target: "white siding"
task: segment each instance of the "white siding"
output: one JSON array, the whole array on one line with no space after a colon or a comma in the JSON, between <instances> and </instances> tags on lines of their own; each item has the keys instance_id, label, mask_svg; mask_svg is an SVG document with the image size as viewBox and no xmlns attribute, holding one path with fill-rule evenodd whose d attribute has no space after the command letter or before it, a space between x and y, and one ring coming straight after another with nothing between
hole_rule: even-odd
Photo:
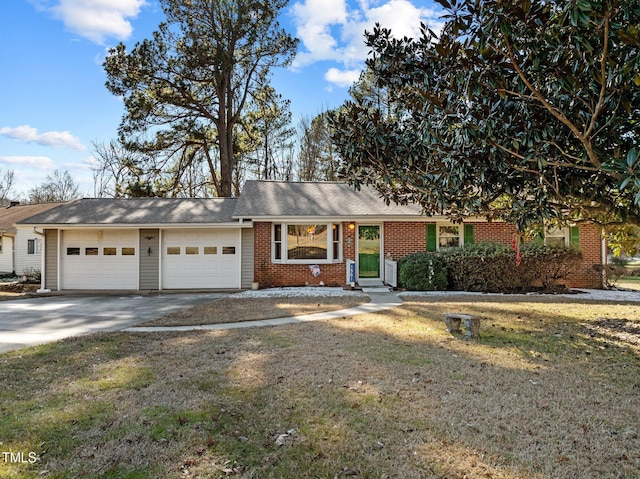
<instances>
[{"instance_id":1,"label":"white siding","mask_svg":"<svg viewBox=\"0 0 640 479\"><path fill-rule=\"evenodd\" d=\"M247 289L251 287L251 284L254 280L254 228L248 229L242 229L242 260L241 270L242 280L241 287Z\"/></svg>"},{"instance_id":2,"label":"white siding","mask_svg":"<svg viewBox=\"0 0 640 479\"><path fill-rule=\"evenodd\" d=\"M14 271L14 266L13 262L14 254L13 256L14 242L13 237L7 236L2 236L2 250L0 253L0 272L5 273L10 273Z\"/></svg>"},{"instance_id":3,"label":"white siding","mask_svg":"<svg viewBox=\"0 0 640 479\"><path fill-rule=\"evenodd\" d=\"M41 270L42 244L42 235L35 233L32 227L22 227L18 226L15 241L15 258L16 263L15 268L16 274L20 276L26 272L29 268L39 271ZM28 240L35 240L36 244L35 254L28 254Z\"/></svg>"}]
</instances>

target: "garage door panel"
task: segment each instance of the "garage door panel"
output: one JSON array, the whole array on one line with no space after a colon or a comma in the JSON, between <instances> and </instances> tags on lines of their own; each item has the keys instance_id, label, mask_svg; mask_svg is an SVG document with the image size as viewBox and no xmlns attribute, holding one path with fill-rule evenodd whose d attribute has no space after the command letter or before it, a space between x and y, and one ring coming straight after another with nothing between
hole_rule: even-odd
<instances>
[{"instance_id":1,"label":"garage door panel","mask_svg":"<svg viewBox=\"0 0 640 479\"><path fill-rule=\"evenodd\" d=\"M238 230L222 229L211 229L207 230L173 230L165 231L163 238L162 274L163 278L163 288L172 289L219 288L238 288L240 279L239 238ZM236 254L223 254L232 252Z\"/></svg>"},{"instance_id":2,"label":"garage door panel","mask_svg":"<svg viewBox=\"0 0 640 479\"><path fill-rule=\"evenodd\" d=\"M79 231L64 231L63 235L61 260L62 272L62 289L138 289L138 230L93 230Z\"/></svg>"}]
</instances>

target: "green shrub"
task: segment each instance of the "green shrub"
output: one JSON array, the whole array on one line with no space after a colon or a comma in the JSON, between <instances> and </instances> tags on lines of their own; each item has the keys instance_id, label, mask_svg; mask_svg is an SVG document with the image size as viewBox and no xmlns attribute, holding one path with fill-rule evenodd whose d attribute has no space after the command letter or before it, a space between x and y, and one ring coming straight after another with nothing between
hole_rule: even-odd
<instances>
[{"instance_id":1,"label":"green shrub","mask_svg":"<svg viewBox=\"0 0 640 479\"><path fill-rule=\"evenodd\" d=\"M526 282L520 267L516 267L516 254L510 247L497 243L481 242L475 244L442 250L438 253L444 263L448 273L448 280L449 288L453 290L487 292L518 292L527 289Z\"/></svg>"},{"instance_id":2,"label":"green shrub","mask_svg":"<svg viewBox=\"0 0 640 479\"><path fill-rule=\"evenodd\" d=\"M450 248L434 253L415 253L398 261L399 286L409 290L437 290L446 289L462 291L495 292L511 293L538 290L549 292L556 291L562 287L562 282L579 266L582 256L581 252L574 247L552 246L535 243L521 245L521 263L516 265L516 252L510 247L497 243L482 242L459 248Z\"/></svg>"},{"instance_id":3,"label":"green shrub","mask_svg":"<svg viewBox=\"0 0 640 479\"><path fill-rule=\"evenodd\" d=\"M578 248L571 246L557 246L545 245L537 243L528 243L521 246L522 262L520 266L526 274L530 286L540 286L543 291L555 291L561 286L562 280L566 279L573 271L577 269L582 259L582 253Z\"/></svg>"},{"instance_id":4,"label":"green shrub","mask_svg":"<svg viewBox=\"0 0 640 479\"><path fill-rule=\"evenodd\" d=\"M447 289L447 272L440 258L435 253L423 252L408 255L398 261L398 273L400 286L408 290L424 291L443 290Z\"/></svg>"}]
</instances>

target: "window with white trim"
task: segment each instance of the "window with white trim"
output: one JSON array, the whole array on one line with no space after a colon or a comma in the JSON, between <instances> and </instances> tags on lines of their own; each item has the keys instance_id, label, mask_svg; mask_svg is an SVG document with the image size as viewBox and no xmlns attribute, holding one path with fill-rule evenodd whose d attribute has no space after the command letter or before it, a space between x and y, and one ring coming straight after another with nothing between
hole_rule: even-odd
<instances>
[{"instance_id":1,"label":"window with white trim","mask_svg":"<svg viewBox=\"0 0 640 479\"><path fill-rule=\"evenodd\" d=\"M272 258L273 262L294 263L323 263L340 262L342 258L341 235L341 225L332 223L274 223L272 229Z\"/></svg>"},{"instance_id":2,"label":"window with white trim","mask_svg":"<svg viewBox=\"0 0 640 479\"><path fill-rule=\"evenodd\" d=\"M438 225L438 249L453 247L461 246L461 234L459 225Z\"/></svg>"},{"instance_id":3,"label":"window with white trim","mask_svg":"<svg viewBox=\"0 0 640 479\"><path fill-rule=\"evenodd\" d=\"M577 226L568 226L570 227L556 228L558 227L549 228L545 231L544 240L546 245L553 246L570 246L580 248L580 228Z\"/></svg>"},{"instance_id":4,"label":"window with white trim","mask_svg":"<svg viewBox=\"0 0 640 479\"><path fill-rule=\"evenodd\" d=\"M545 236L544 240L546 245L553 246L565 246L569 244L569 228L550 228L545 231Z\"/></svg>"},{"instance_id":5,"label":"window with white trim","mask_svg":"<svg viewBox=\"0 0 640 479\"><path fill-rule=\"evenodd\" d=\"M27 242L27 253L28 255L32 255L39 254L40 252L40 241L37 239L28 239Z\"/></svg>"}]
</instances>

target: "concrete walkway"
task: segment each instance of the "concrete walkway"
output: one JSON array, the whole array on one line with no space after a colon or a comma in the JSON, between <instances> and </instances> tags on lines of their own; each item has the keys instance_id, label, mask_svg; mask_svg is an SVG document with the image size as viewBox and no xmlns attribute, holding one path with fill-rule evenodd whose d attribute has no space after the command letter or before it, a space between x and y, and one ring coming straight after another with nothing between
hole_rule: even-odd
<instances>
[{"instance_id":1,"label":"concrete walkway","mask_svg":"<svg viewBox=\"0 0 640 479\"><path fill-rule=\"evenodd\" d=\"M371 301L355 307L333 311L315 313L306 315L259 320L205 325L178 326L170 327L130 327L122 330L128 332L157 332L190 331L202 330L211 331L258 327L283 325L322 320L337 319L366 313L370 313L382 311L394 308L402 304L402 299L394 293L389 292L379 293L367 293Z\"/></svg>"}]
</instances>

